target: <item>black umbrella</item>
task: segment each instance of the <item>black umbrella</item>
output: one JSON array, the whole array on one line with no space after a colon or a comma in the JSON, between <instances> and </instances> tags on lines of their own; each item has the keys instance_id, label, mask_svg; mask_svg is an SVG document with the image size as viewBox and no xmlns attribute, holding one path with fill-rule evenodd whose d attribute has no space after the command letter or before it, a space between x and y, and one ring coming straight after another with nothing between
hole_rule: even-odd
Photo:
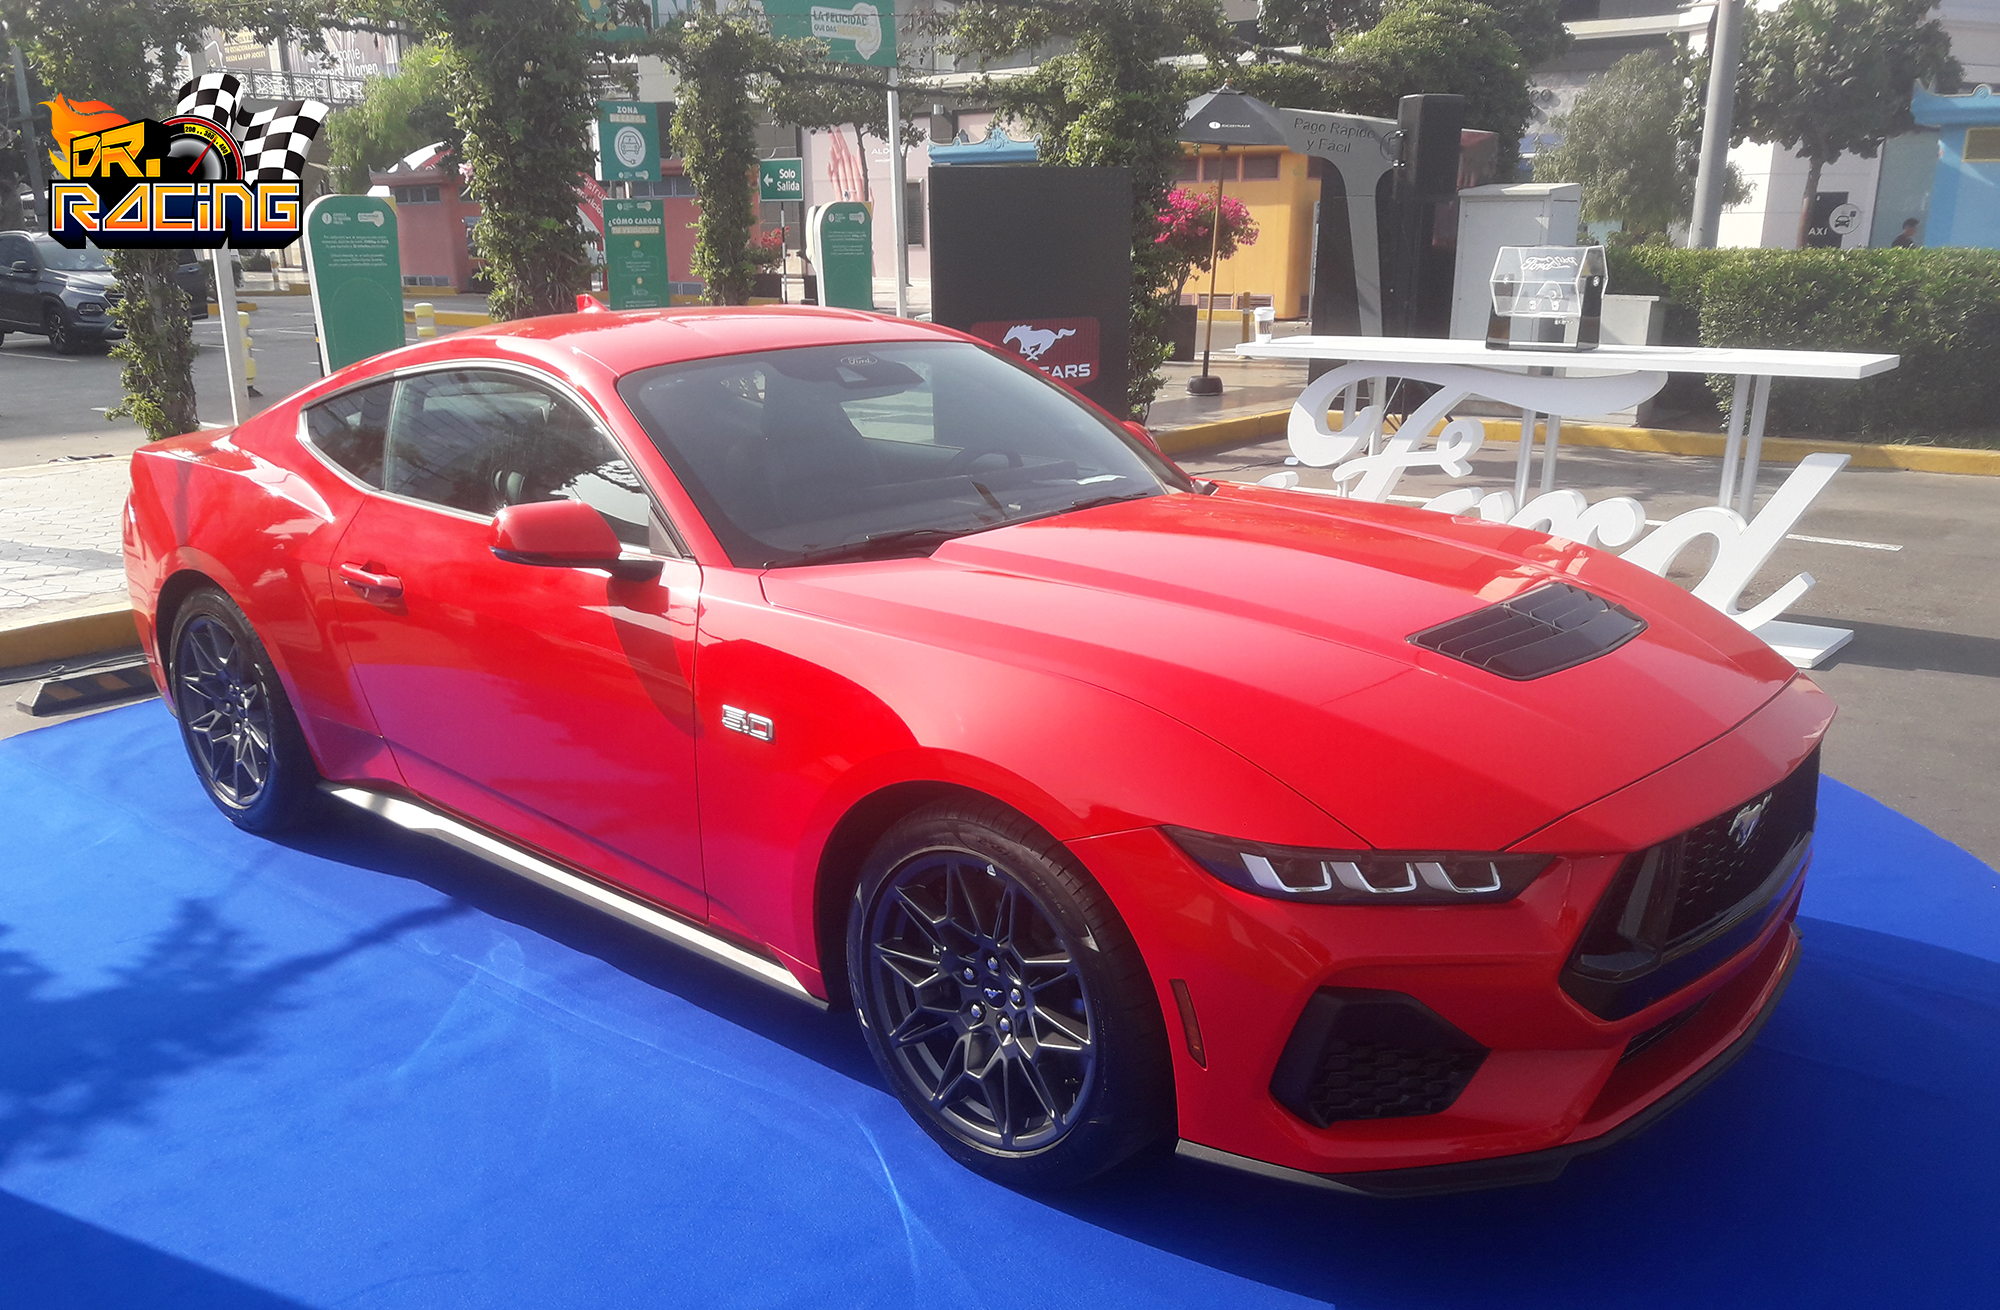
<instances>
[{"instance_id":1,"label":"black umbrella","mask_svg":"<svg viewBox=\"0 0 2000 1310\"><path fill-rule=\"evenodd\" d=\"M1224 154L1229 147L1285 145L1285 138L1276 109L1254 97L1225 86L1188 102L1178 140L1196 145L1213 144ZM1200 374L1189 379L1186 390L1195 395L1220 395L1221 381L1209 374L1214 320L1214 304L1222 208L1222 180L1218 172L1210 268L1209 325Z\"/></svg>"},{"instance_id":2,"label":"black umbrella","mask_svg":"<svg viewBox=\"0 0 2000 1310\"><path fill-rule=\"evenodd\" d=\"M1225 146L1265 146L1286 144L1278 110L1257 98L1225 87L1188 101L1178 139L1185 143Z\"/></svg>"}]
</instances>

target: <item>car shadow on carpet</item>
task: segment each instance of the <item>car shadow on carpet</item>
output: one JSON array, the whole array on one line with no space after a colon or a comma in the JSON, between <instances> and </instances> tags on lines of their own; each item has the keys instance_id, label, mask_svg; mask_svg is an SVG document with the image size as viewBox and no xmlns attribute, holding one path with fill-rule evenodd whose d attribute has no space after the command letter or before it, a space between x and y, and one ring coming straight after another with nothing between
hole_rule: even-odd
<instances>
[{"instance_id":1,"label":"car shadow on carpet","mask_svg":"<svg viewBox=\"0 0 2000 1310\"><path fill-rule=\"evenodd\" d=\"M1640 1137L1574 1164L1560 1179L1540 1186L1421 1200L1374 1200L1257 1179L1181 1159L1053 1204L1077 1218L1245 1278L1349 1307L1490 1306L1853 1305L1970 1304L1989 1295L1999 1274L2000 1122L1988 1109L2000 1067L2000 963L1843 924L1803 920L1804 954L1792 986L1755 1049L1700 1096Z\"/></svg>"},{"instance_id":2,"label":"car shadow on carpet","mask_svg":"<svg viewBox=\"0 0 2000 1310\"><path fill-rule=\"evenodd\" d=\"M0 1305L47 1310L99 1310L112 1306L145 1306L149 1310L304 1310L302 1304L5 1192L0 1192Z\"/></svg>"}]
</instances>

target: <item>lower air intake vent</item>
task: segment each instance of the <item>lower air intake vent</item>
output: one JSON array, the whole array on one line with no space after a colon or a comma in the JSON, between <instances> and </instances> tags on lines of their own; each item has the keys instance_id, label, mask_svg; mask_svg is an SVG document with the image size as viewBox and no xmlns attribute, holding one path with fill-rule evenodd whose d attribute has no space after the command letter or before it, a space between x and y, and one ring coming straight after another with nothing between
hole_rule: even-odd
<instances>
[{"instance_id":1,"label":"lower air intake vent","mask_svg":"<svg viewBox=\"0 0 2000 1310\"><path fill-rule=\"evenodd\" d=\"M1565 583L1552 583L1409 636L1407 641L1512 680L1530 680L1574 667L1616 649L1646 628L1644 619L1589 592Z\"/></svg>"},{"instance_id":2,"label":"lower air intake vent","mask_svg":"<svg viewBox=\"0 0 2000 1310\"><path fill-rule=\"evenodd\" d=\"M1445 1111L1465 1089L1488 1051L1414 998L1400 993L1364 989L1322 988L1310 999L1281 1057L1270 1087L1276 1100L1316 1128L1339 1121L1427 1115Z\"/></svg>"}]
</instances>

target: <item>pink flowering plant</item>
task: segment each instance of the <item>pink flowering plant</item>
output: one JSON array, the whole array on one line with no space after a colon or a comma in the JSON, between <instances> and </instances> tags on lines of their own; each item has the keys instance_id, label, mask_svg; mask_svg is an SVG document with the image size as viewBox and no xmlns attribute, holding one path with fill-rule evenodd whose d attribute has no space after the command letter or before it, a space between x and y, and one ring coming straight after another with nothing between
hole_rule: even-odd
<instances>
[{"instance_id":1,"label":"pink flowering plant","mask_svg":"<svg viewBox=\"0 0 2000 1310\"><path fill-rule=\"evenodd\" d=\"M1193 273L1209 271L1216 212L1215 192L1175 188L1169 192L1158 214L1159 230L1154 241L1170 255L1170 277L1175 290L1175 304ZM1244 203L1225 195L1221 202L1222 227L1215 253L1222 260L1230 257L1240 248L1254 244L1260 232Z\"/></svg>"},{"instance_id":2,"label":"pink flowering plant","mask_svg":"<svg viewBox=\"0 0 2000 1310\"><path fill-rule=\"evenodd\" d=\"M746 257L752 264L765 268L781 264L784 255L783 230L774 228L752 234L746 245Z\"/></svg>"}]
</instances>

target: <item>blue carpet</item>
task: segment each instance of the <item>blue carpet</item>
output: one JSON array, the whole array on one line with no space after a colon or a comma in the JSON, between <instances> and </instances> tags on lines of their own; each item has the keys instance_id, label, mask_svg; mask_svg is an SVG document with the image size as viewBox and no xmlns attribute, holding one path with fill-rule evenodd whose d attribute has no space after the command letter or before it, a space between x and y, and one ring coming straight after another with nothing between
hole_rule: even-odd
<instances>
[{"instance_id":1,"label":"blue carpet","mask_svg":"<svg viewBox=\"0 0 2000 1310\"><path fill-rule=\"evenodd\" d=\"M1991 1304L2000 1270L2000 923L2000 874L1844 785L1824 783L1822 837L1801 923L1807 947L1790 993L1755 1050L1705 1094L1650 1133L1535 1189L1402 1203L1323 1195L1174 1160L1053 1204L994 1188L948 1163L886 1094L848 1017L821 1015L359 814L285 846L238 834L200 797L166 712L154 702L0 742L0 1307L91 1308L837 1306L973 1307L1214 1306L1472 1307L1871 1306Z\"/></svg>"}]
</instances>

